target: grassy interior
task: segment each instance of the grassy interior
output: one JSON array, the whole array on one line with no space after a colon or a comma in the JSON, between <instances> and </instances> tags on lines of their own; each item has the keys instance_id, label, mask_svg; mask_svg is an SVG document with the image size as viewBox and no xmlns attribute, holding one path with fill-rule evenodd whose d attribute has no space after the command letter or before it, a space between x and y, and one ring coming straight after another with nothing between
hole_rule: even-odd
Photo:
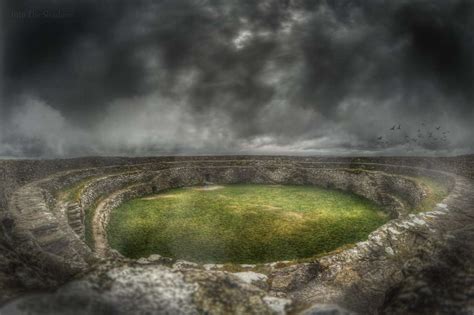
<instances>
[{"instance_id":1,"label":"grassy interior","mask_svg":"<svg viewBox=\"0 0 474 315\"><path fill-rule=\"evenodd\" d=\"M148 200L139 199L129 202L113 212L112 221L109 227L109 240L113 246L129 257L142 257L152 253L158 253L169 256L204 262L255 263L259 262L313 257L347 246L366 237L368 233L387 220L371 202L356 196L336 191L329 191L307 186L284 186L232 185L219 190L198 191L191 188L169 191L156 196L174 196ZM421 203L413 212L430 211L434 206L448 195L449 191L445 185L434 179L426 177L414 177L429 193ZM78 201L81 192L92 177L83 180L61 191L57 197L65 201ZM98 201L86 211L86 241L92 248L94 242L92 234L92 217ZM360 211L365 207L366 214Z\"/></svg>"},{"instance_id":2,"label":"grassy interior","mask_svg":"<svg viewBox=\"0 0 474 315\"><path fill-rule=\"evenodd\" d=\"M349 193L309 186L247 185L229 185L213 190L205 190L194 188L186 188L167 191L157 195L129 201L113 211L108 228L108 234L110 245L126 256L134 258L142 257L157 253L167 256L201 262L212 262L253 263L309 257L319 253L331 251L345 244L364 240L368 234L389 219L373 202Z\"/></svg>"}]
</instances>

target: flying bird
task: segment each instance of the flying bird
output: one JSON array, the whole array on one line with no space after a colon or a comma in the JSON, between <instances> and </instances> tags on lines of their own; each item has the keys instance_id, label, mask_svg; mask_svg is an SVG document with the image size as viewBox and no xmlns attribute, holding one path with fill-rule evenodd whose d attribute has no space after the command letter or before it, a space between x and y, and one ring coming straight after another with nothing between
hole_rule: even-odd
<instances>
[{"instance_id":1,"label":"flying bird","mask_svg":"<svg viewBox=\"0 0 474 315\"><path fill-rule=\"evenodd\" d=\"M437 129L435 130L438 130L442 127L439 126L435 128Z\"/></svg>"},{"instance_id":2,"label":"flying bird","mask_svg":"<svg viewBox=\"0 0 474 315\"><path fill-rule=\"evenodd\" d=\"M376 139L378 140L382 140L383 138L384 137L380 136Z\"/></svg>"},{"instance_id":3,"label":"flying bird","mask_svg":"<svg viewBox=\"0 0 474 315\"><path fill-rule=\"evenodd\" d=\"M393 125L393 127L389 129L391 130L393 130L391 131L395 130L396 125Z\"/></svg>"}]
</instances>

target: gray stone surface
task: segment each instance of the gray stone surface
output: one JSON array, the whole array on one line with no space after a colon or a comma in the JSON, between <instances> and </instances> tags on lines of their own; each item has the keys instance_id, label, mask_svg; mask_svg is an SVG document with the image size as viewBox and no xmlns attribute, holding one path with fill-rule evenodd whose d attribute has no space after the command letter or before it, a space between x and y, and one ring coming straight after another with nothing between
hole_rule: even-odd
<instances>
[{"instance_id":1,"label":"gray stone surface","mask_svg":"<svg viewBox=\"0 0 474 315\"><path fill-rule=\"evenodd\" d=\"M244 283L251 284L263 289L268 289L268 277L264 274L259 273L251 271L246 271L242 272L237 272L232 274L235 276Z\"/></svg>"},{"instance_id":2,"label":"gray stone surface","mask_svg":"<svg viewBox=\"0 0 474 315\"><path fill-rule=\"evenodd\" d=\"M229 275L219 272L205 274L201 271L195 271L177 272L167 267L152 265L154 266L124 266L101 268L104 270L96 271L80 280L74 281L60 288L54 293L32 295L23 297L0 308L0 314L96 314L204 314L274 314L275 300L273 304L264 300L266 294L262 291L253 287L237 282Z\"/></svg>"},{"instance_id":3,"label":"gray stone surface","mask_svg":"<svg viewBox=\"0 0 474 315\"><path fill-rule=\"evenodd\" d=\"M353 315L355 314L351 312L345 309L344 309L337 305L327 304L315 304L301 313L301 315Z\"/></svg>"}]
</instances>

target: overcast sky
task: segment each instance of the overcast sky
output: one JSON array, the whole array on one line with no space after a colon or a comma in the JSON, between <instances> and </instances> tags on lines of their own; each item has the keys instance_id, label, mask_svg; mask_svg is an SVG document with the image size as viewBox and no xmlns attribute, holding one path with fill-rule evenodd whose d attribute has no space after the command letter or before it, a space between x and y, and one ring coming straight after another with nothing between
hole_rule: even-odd
<instances>
[{"instance_id":1,"label":"overcast sky","mask_svg":"<svg viewBox=\"0 0 474 315\"><path fill-rule=\"evenodd\" d=\"M474 0L352 0L338 1L298 0L277 1L249 0L161 0L151 1L73 0L3 0L0 51L1 62L0 156L33 157L57 157L89 155L232 154L386 154L421 154L438 155L472 153L474 148Z\"/></svg>"}]
</instances>

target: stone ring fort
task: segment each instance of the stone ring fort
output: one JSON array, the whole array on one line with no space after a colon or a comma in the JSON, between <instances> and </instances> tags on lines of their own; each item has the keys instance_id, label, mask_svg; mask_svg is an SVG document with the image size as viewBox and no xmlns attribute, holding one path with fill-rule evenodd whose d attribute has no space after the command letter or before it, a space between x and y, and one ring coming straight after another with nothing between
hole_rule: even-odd
<instances>
[{"instance_id":1,"label":"stone ring fort","mask_svg":"<svg viewBox=\"0 0 474 315\"><path fill-rule=\"evenodd\" d=\"M77 307L86 308L92 313L129 313L206 314L327 314L314 312L324 310L331 314L368 313L410 313L408 306L447 310L455 310L473 300L473 277L472 270L474 206L472 156L440 158L337 158L242 156L203 157L113 158L86 158L62 160L0 160L2 178L0 199L1 229L0 241L1 315L25 308L45 313L66 313ZM108 244L107 229L111 213L124 202L168 189L201 185L207 182L224 185L234 183L309 185L346 191L371 200L387 213L391 220L370 234L367 240L307 261L279 261L256 265L241 265L235 270L229 270L218 264L203 264L157 255L133 259L124 257ZM432 178L448 187L449 194L428 211L417 213L409 211L423 201L428 192L412 178L420 176ZM76 197L72 200L62 192L77 185ZM435 277L445 273L446 279L441 282ZM87 243L88 232L94 241Z\"/></svg>"}]
</instances>

